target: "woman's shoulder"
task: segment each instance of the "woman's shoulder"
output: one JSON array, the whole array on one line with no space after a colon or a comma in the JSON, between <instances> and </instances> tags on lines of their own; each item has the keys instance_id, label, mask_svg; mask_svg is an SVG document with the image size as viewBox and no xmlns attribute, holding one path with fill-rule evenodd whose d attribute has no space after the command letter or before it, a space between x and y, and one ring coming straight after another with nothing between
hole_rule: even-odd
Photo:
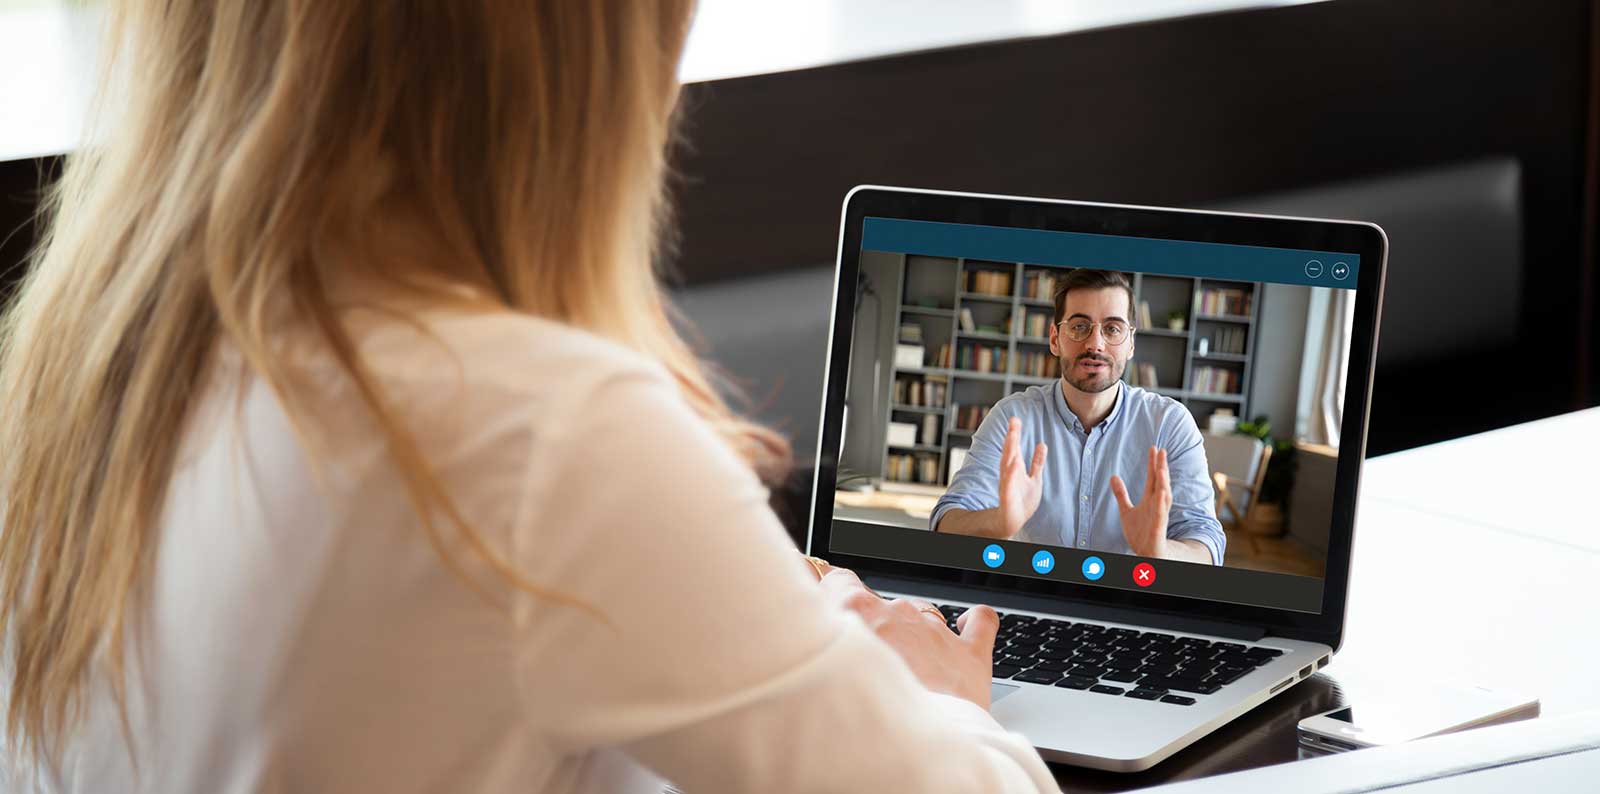
<instances>
[{"instance_id":1,"label":"woman's shoulder","mask_svg":"<svg viewBox=\"0 0 1600 794\"><path fill-rule=\"evenodd\" d=\"M346 323L362 368L389 407L429 449L454 449L467 438L481 446L535 432L547 438L577 426L600 426L599 432L611 432L617 422L597 422L601 414L628 413L641 402L681 400L674 381L664 365L645 353L571 325L510 311L433 310L362 317ZM313 344L310 354L321 385L313 388L329 414L350 427L326 432L363 434L367 427L364 402L336 362Z\"/></svg>"},{"instance_id":2,"label":"woman's shoulder","mask_svg":"<svg viewBox=\"0 0 1600 794\"><path fill-rule=\"evenodd\" d=\"M413 383L437 380L514 393L538 393L559 386L564 392L618 378L670 381L664 366L647 354L589 331L548 319L507 311L440 311L370 326L361 333L358 341L364 361L382 379Z\"/></svg>"}]
</instances>

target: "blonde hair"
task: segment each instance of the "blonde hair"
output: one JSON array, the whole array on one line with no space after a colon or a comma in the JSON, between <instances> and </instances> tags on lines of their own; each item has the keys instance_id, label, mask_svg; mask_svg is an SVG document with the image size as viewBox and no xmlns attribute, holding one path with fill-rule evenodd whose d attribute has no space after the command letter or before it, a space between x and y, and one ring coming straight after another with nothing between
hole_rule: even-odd
<instances>
[{"instance_id":1,"label":"blonde hair","mask_svg":"<svg viewBox=\"0 0 1600 794\"><path fill-rule=\"evenodd\" d=\"M123 75L118 108L70 161L48 204L48 235L4 322L0 353L0 510L0 636L10 644L6 732L23 755L44 756L79 716L83 686L103 657L127 733L122 656L125 617L148 570L179 440L221 340L235 346L295 416L311 410L274 338L290 328L311 328L354 383L386 439L431 540L449 562L449 543L431 516L440 513L470 550L528 589L460 518L400 419L388 409L341 317L329 285L354 273L444 295L438 285L468 285L499 308L556 319L651 354L674 375L685 400L770 482L781 475L790 455L782 438L733 414L674 325L654 268L664 219L665 159L677 89L675 70L692 12L689 0L389 3L355 0L139 0L111 9L107 76ZM386 258L373 218L422 223L438 254L419 264Z\"/></svg>"}]
</instances>

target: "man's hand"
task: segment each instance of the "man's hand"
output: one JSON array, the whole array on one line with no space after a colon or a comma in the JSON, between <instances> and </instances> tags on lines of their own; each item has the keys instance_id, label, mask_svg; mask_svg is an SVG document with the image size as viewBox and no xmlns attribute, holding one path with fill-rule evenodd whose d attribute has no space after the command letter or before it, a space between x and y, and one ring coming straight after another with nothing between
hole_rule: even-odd
<instances>
[{"instance_id":1,"label":"man's hand","mask_svg":"<svg viewBox=\"0 0 1600 794\"><path fill-rule=\"evenodd\" d=\"M1117 475L1111 476L1110 485L1118 504L1124 536L1135 555L1154 558L1168 557L1167 527L1172 498L1166 450L1152 446L1149 451L1144 493L1137 505L1131 502L1124 481Z\"/></svg>"},{"instance_id":2,"label":"man's hand","mask_svg":"<svg viewBox=\"0 0 1600 794\"><path fill-rule=\"evenodd\" d=\"M1048 447L1043 443L1037 443L1032 457L1031 468L1025 469L1021 455L1021 419L1012 416L1009 421L1007 434L1003 446L998 491L1000 516L1005 539L1014 537L1037 510L1042 497L1042 474Z\"/></svg>"}]
</instances>

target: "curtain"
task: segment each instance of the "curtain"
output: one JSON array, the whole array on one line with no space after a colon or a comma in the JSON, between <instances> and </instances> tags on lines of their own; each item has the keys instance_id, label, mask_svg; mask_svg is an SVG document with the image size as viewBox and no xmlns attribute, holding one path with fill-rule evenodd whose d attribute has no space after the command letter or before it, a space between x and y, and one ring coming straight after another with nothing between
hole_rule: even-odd
<instances>
[{"instance_id":1,"label":"curtain","mask_svg":"<svg viewBox=\"0 0 1600 794\"><path fill-rule=\"evenodd\" d=\"M1315 368L1310 404L1305 417L1305 440L1338 448L1344 410L1343 400L1346 389L1355 303L1353 290L1332 289L1327 291L1327 299L1322 312L1316 312L1314 304L1311 320L1317 325L1308 339L1306 363Z\"/></svg>"}]
</instances>

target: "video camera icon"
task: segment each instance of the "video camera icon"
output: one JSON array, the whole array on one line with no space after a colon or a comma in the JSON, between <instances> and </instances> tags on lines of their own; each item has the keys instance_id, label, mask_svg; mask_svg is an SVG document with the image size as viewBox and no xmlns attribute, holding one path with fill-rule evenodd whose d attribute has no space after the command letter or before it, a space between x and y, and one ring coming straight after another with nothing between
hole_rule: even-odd
<instances>
[{"instance_id":1,"label":"video camera icon","mask_svg":"<svg viewBox=\"0 0 1600 794\"><path fill-rule=\"evenodd\" d=\"M997 568L1001 566L1005 559L1005 552L1003 548L997 544L990 544L984 550L982 556L983 563L990 568Z\"/></svg>"}]
</instances>

